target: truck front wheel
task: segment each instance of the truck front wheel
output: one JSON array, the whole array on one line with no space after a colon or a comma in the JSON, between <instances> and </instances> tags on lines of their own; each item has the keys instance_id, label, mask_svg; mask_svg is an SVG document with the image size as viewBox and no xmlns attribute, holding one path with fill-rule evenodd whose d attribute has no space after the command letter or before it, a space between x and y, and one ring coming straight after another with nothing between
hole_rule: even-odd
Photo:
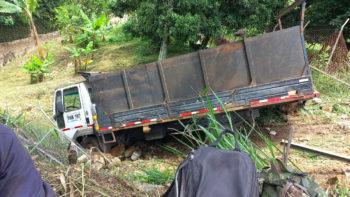
<instances>
[{"instance_id":1,"label":"truck front wheel","mask_svg":"<svg viewBox=\"0 0 350 197\"><path fill-rule=\"evenodd\" d=\"M83 138L80 144L81 144L82 147L86 149L89 149L93 147L99 148L99 143L96 137L94 136L87 136Z\"/></svg>"}]
</instances>

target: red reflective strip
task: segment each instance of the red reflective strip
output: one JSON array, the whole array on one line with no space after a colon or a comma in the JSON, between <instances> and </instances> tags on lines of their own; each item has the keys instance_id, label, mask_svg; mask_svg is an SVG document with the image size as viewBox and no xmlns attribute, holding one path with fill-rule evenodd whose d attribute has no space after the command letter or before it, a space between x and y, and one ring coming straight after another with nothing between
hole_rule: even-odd
<instances>
[{"instance_id":1,"label":"red reflective strip","mask_svg":"<svg viewBox=\"0 0 350 197\"><path fill-rule=\"evenodd\" d=\"M94 125L95 124L92 124L88 125L88 127L93 127Z\"/></svg>"},{"instance_id":2,"label":"red reflective strip","mask_svg":"<svg viewBox=\"0 0 350 197\"><path fill-rule=\"evenodd\" d=\"M205 113L210 111L207 109L205 110L199 110L198 113Z\"/></svg>"},{"instance_id":3,"label":"red reflective strip","mask_svg":"<svg viewBox=\"0 0 350 197\"><path fill-rule=\"evenodd\" d=\"M251 102L251 104L258 104L266 102L270 102L275 101L287 99L292 98L297 96L295 95L289 95L287 96L277 97L265 99L254 101Z\"/></svg>"},{"instance_id":4,"label":"red reflective strip","mask_svg":"<svg viewBox=\"0 0 350 197\"><path fill-rule=\"evenodd\" d=\"M272 101L281 100L281 97L277 97L273 98L269 98L268 101Z\"/></svg>"},{"instance_id":5,"label":"red reflective strip","mask_svg":"<svg viewBox=\"0 0 350 197\"><path fill-rule=\"evenodd\" d=\"M65 128L67 129L62 129L62 131L67 131L71 129L69 128Z\"/></svg>"},{"instance_id":6,"label":"red reflective strip","mask_svg":"<svg viewBox=\"0 0 350 197\"><path fill-rule=\"evenodd\" d=\"M143 120L145 121L141 121L141 123L148 123L152 121L150 120Z\"/></svg>"},{"instance_id":7,"label":"red reflective strip","mask_svg":"<svg viewBox=\"0 0 350 197\"><path fill-rule=\"evenodd\" d=\"M251 104L259 104L261 102L259 101L260 100L251 102Z\"/></svg>"},{"instance_id":8,"label":"red reflective strip","mask_svg":"<svg viewBox=\"0 0 350 197\"><path fill-rule=\"evenodd\" d=\"M217 110L222 110L224 108L220 107L217 107Z\"/></svg>"},{"instance_id":9,"label":"red reflective strip","mask_svg":"<svg viewBox=\"0 0 350 197\"><path fill-rule=\"evenodd\" d=\"M132 126L136 124L133 122L132 123L128 123L124 125L126 126Z\"/></svg>"},{"instance_id":10,"label":"red reflective strip","mask_svg":"<svg viewBox=\"0 0 350 197\"><path fill-rule=\"evenodd\" d=\"M80 126L73 127L77 129L78 128L82 128L84 126L80 125Z\"/></svg>"},{"instance_id":11,"label":"red reflective strip","mask_svg":"<svg viewBox=\"0 0 350 197\"><path fill-rule=\"evenodd\" d=\"M181 116L187 116L192 115L192 112L189 112L181 114Z\"/></svg>"},{"instance_id":12,"label":"red reflective strip","mask_svg":"<svg viewBox=\"0 0 350 197\"><path fill-rule=\"evenodd\" d=\"M109 128L110 127L106 127L98 129L102 131L104 130L108 130Z\"/></svg>"}]
</instances>

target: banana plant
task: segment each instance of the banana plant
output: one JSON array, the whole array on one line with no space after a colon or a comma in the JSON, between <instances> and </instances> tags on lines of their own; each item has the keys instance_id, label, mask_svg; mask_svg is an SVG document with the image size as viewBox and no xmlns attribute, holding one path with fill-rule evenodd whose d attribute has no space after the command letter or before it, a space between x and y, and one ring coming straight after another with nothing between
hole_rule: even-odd
<instances>
[{"instance_id":1,"label":"banana plant","mask_svg":"<svg viewBox=\"0 0 350 197\"><path fill-rule=\"evenodd\" d=\"M36 43L38 48L38 52L41 59L43 60L45 59L42 51L39 38L37 32L34 22L32 14L35 10L38 5L38 0L13 0L13 3L8 2L4 0L0 0L0 13L6 13L10 14L21 13L25 14L26 16L29 20L31 28L33 32Z\"/></svg>"},{"instance_id":2,"label":"banana plant","mask_svg":"<svg viewBox=\"0 0 350 197\"><path fill-rule=\"evenodd\" d=\"M93 43L91 40L88 45L84 48L80 48L72 47L73 48L63 47L67 50L73 54L69 57L72 57L74 61L75 74L76 73L82 70L86 71L87 67L87 64L91 63L93 60L93 52L97 50L95 49L93 49Z\"/></svg>"},{"instance_id":3,"label":"banana plant","mask_svg":"<svg viewBox=\"0 0 350 197\"><path fill-rule=\"evenodd\" d=\"M83 10L80 10L80 14L83 20L84 24L81 28L82 32L81 34L76 37L76 44L79 45L85 43L89 43L91 40L92 44L92 48L96 48L96 42L101 39L102 41L104 38L104 36L107 32L110 26L108 25L110 20L104 13L99 17L97 17L95 13L92 13L90 18L85 14Z\"/></svg>"},{"instance_id":4,"label":"banana plant","mask_svg":"<svg viewBox=\"0 0 350 197\"><path fill-rule=\"evenodd\" d=\"M55 62L52 60L54 56L54 54L50 54L43 60L35 56L35 55L31 57L31 59L21 66L24 70L26 73L30 74L31 78L31 83L38 82L42 82L43 80L44 74L49 73L51 72L48 67Z\"/></svg>"}]
</instances>

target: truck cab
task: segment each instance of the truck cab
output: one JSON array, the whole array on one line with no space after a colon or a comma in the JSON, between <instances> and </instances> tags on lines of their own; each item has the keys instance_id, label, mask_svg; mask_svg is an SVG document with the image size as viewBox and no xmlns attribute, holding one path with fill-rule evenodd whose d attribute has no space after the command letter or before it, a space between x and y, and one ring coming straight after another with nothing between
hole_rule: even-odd
<instances>
[{"instance_id":1,"label":"truck cab","mask_svg":"<svg viewBox=\"0 0 350 197\"><path fill-rule=\"evenodd\" d=\"M93 105L91 101L91 90L89 93L89 86L85 83L81 83L55 90L55 94L53 110L54 119L56 122L56 126L70 138L74 140L80 136L85 136L93 134Z\"/></svg>"}]
</instances>

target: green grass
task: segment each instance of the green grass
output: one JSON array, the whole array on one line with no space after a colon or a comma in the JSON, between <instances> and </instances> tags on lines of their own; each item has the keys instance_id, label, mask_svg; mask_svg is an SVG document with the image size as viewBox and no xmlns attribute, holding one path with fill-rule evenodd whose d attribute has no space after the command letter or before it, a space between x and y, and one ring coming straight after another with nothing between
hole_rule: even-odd
<instances>
[{"instance_id":1,"label":"green grass","mask_svg":"<svg viewBox=\"0 0 350 197\"><path fill-rule=\"evenodd\" d=\"M147 183L155 185L164 185L168 184L172 182L174 178L175 172L169 169L168 168L163 171L161 171L158 169L157 169L154 167L150 169L143 167L142 169L141 167L141 172L137 172L137 171L134 172L130 175L132 176L134 181L140 182L143 183Z\"/></svg>"},{"instance_id":2,"label":"green grass","mask_svg":"<svg viewBox=\"0 0 350 197\"><path fill-rule=\"evenodd\" d=\"M26 147L31 154L35 152L37 148L42 148L48 153L52 155L57 159L64 163L67 163L67 152L66 150L69 144L69 140L60 139L57 131L46 125L41 123L42 122L34 121L26 122L22 112L20 115L14 116L7 110L0 110L0 122L16 130L17 130L18 134L33 142L38 143L34 146L30 146L30 147L26 145Z\"/></svg>"},{"instance_id":3,"label":"green grass","mask_svg":"<svg viewBox=\"0 0 350 197\"><path fill-rule=\"evenodd\" d=\"M241 150L250 154L255 163L257 168L261 169L269 165L270 161L282 153L281 149L260 131L258 127L253 126L236 112L228 112L223 104L218 97L216 98L224 110L227 121L219 121L214 113L211 103L203 100L203 106L210 110L206 117L210 123L205 127L197 123L195 117L193 120L193 124L186 125L181 122L185 131L177 133L183 136L183 138L181 138L174 136L179 142L191 149L201 146L207 146L215 141L223 130L228 129L236 132L238 136L238 142ZM233 135L225 135L220 142L217 147L221 149L232 150L235 148L235 141ZM244 127L238 128L235 127L232 121L232 116L238 116L244 124ZM264 146L259 146L250 139L251 135L256 135L264 142ZM172 147L167 147L168 150L176 154L183 155L178 153L179 151ZM293 162L292 163L295 167L299 169ZM221 123L226 122L228 123Z\"/></svg>"},{"instance_id":4,"label":"green grass","mask_svg":"<svg viewBox=\"0 0 350 197\"><path fill-rule=\"evenodd\" d=\"M346 197L350 196L350 191L348 187L349 186L345 186L339 183L337 185L333 187L333 196L342 197Z\"/></svg>"}]
</instances>

